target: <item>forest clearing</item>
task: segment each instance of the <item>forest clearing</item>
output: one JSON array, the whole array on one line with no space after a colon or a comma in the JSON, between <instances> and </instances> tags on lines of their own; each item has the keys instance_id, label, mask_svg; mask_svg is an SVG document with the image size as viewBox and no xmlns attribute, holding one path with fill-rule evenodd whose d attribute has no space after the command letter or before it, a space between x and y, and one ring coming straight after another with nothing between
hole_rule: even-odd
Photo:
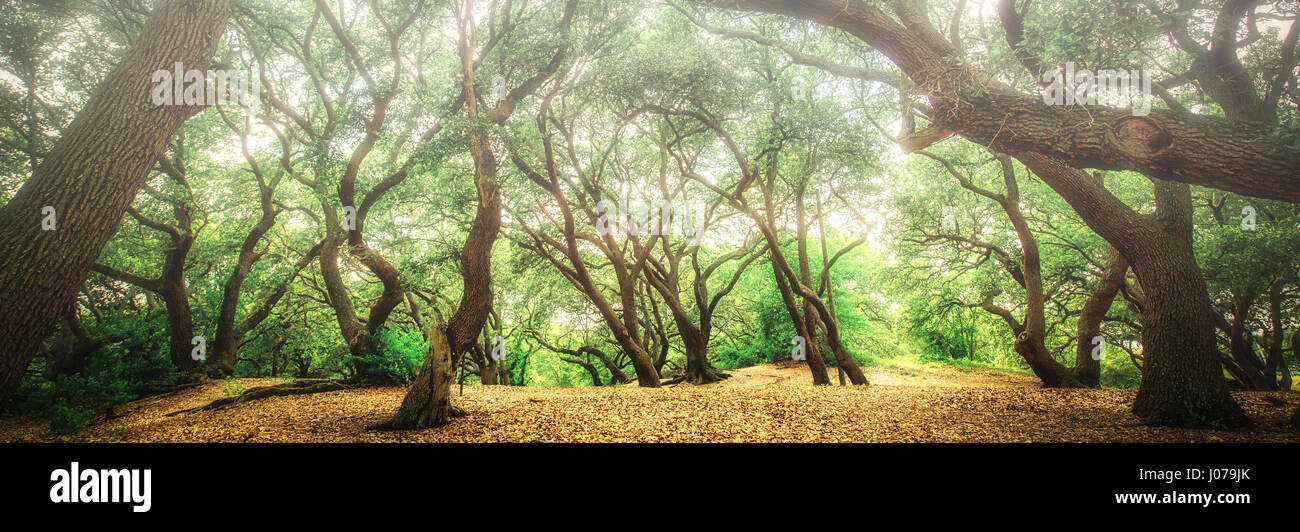
<instances>
[{"instance_id":1,"label":"forest clearing","mask_svg":"<svg viewBox=\"0 0 1300 532\"><path fill-rule=\"evenodd\" d=\"M871 387L813 387L808 381L806 366L785 362L736 370L731 378L708 385L677 384L649 390L630 385L594 388L536 388L468 385L456 399L472 416L454 419L444 428L412 431L372 431L366 426L380 421L405 390L397 387L372 387L299 396L271 397L214 410L168 416L175 411L199 406L224 396L226 383L216 380L202 387L121 405L117 418L100 421L77 435L54 435L36 420L0 420L0 441L97 442L315 442L572 443L647 442L652 443L803 442L1300 442L1300 435L1289 429L1288 417L1300 393L1238 392L1236 398L1256 422L1254 426L1225 432L1143 426L1128 410L1133 390L1043 389L1027 374L1003 370L929 365L870 367ZM266 386L279 379L238 379L244 387Z\"/></svg>"}]
</instances>

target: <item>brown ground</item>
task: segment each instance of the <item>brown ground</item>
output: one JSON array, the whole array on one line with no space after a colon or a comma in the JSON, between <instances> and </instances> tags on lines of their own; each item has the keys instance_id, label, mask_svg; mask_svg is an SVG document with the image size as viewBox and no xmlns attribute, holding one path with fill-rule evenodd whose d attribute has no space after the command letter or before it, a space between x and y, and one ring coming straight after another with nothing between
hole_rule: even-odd
<instances>
[{"instance_id":1,"label":"brown ground","mask_svg":"<svg viewBox=\"0 0 1300 532\"><path fill-rule=\"evenodd\" d=\"M1188 430L1144 427L1129 412L1134 390L1044 390L1031 375L990 369L961 370L943 366L913 365L876 366L869 370L870 387L813 387L805 366L786 363L735 370L734 377L716 385L645 389L633 386L570 389L466 386L453 400L472 414L443 428L400 432L370 432L364 426L383 420L403 398L403 388L369 388L258 400L215 411L165 416L225 396L225 383L218 382L171 395L143 399L120 407L122 417L97 423L77 436L50 435L43 420L0 419L0 441L187 442L1085 442L1279 441L1300 443L1300 436L1285 425L1300 400L1300 393L1241 392L1235 395L1256 425L1237 431ZM277 383L272 379L242 379L246 387ZM1266 399L1278 397L1286 402L1278 406Z\"/></svg>"}]
</instances>

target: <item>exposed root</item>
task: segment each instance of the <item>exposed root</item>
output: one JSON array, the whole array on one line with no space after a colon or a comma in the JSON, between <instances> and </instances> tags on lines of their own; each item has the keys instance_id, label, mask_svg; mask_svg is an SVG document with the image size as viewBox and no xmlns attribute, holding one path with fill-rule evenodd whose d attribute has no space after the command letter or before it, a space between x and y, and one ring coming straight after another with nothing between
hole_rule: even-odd
<instances>
[{"instance_id":1,"label":"exposed root","mask_svg":"<svg viewBox=\"0 0 1300 532\"><path fill-rule=\"evenodd\" d=\"M236 396L219 399L195 408L180 410L165 415L169 416L197 411L218 409L230 405L269 397L311 394L350 389L354 387L338 381L320 379L303 380L277 385L251 388Z\"/></svg>"},{"instance_id":2,"label":"exposed root","mask_svg":"<svg viewBox=\"0 0 1300 532\"><path fill-rule=\"evenodd\" d=\"M381 423L366 426L364 430L381 431L418 430L440 426L442 424L427 423L421 424L420 420L416 420L414 424L410 423L405 423L393 418ZM469 412L451 403L448 407L448 419L468 416ZM425 418L429 418L429 416L421 416Z\"/></svg>"},{"instance_id":3,"label":"exposed root","mask_svg":"<svg viewBox=\"0 0 1300 532\"><path fill-rule=\"evenodd\" d=\"M701 385L719 382L731 377L730 374L709 366L702 372L692 372L688 371L684 374L679 374L661 382L661 386L664 386L683 383L688 383L694 385Z\"/></svg>"}]
</instances>

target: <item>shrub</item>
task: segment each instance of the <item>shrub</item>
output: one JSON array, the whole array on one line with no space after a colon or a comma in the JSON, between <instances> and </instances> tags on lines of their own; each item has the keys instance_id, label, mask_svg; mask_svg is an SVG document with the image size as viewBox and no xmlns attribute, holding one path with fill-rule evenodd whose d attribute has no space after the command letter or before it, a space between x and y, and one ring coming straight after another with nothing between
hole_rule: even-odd
<instances>
[{"instance_id":1,"label":"shrub","mask_svg":"<svg viewBox=\"0 0 1300 532\"><path fill-rule=\"evenodd\" d=\"M362 357L348 355L344 357L345 364L356 369L358 378L364 382L374 384L406 384L413 380L420 367L428 350L428 345L419 331L400 332L387 328L382 328L370 337L372 349Z\"/></svg>"}]
</instances>

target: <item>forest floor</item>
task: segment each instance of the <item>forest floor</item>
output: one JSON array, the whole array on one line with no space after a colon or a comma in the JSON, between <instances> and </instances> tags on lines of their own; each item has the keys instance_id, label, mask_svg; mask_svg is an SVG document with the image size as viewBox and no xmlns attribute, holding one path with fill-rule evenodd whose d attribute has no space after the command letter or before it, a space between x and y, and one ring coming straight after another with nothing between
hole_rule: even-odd
<instances>
[{"instance_id":1,"label":"forest floor","mask_svg":"<svg viewBox=\"0 0 1300 532\"><path fill-rule=\"evenodd\" d=\"M871 387L814 387L806 365L784 362L731 371L733 377L716 384L697 386L684 384L649 390L632 385L595 388L538 388L475 385L453 390L453 402L470 413L445 427L416 431L375 432L364 427L384 420L402 400L404 387L377 387L261 399L221 409L167 416L226 396L225 381L117 406L117 418L98 422L76 435L51 434L44 420L21 418L0 419L0 441L175 442L1203 442L1252 441L1300 442L1300 436L1286 425L1300 400L1300 393L1239 392L1233 395L1255 422L1251 427L1230 431L1169 429L1144 426L1129 412L1135 390L1041 390L1032 375L1002 370L893 362L867 368ZM239 379L246 388L285 382L277 379Z\"/></svg>"}]
</instances>

